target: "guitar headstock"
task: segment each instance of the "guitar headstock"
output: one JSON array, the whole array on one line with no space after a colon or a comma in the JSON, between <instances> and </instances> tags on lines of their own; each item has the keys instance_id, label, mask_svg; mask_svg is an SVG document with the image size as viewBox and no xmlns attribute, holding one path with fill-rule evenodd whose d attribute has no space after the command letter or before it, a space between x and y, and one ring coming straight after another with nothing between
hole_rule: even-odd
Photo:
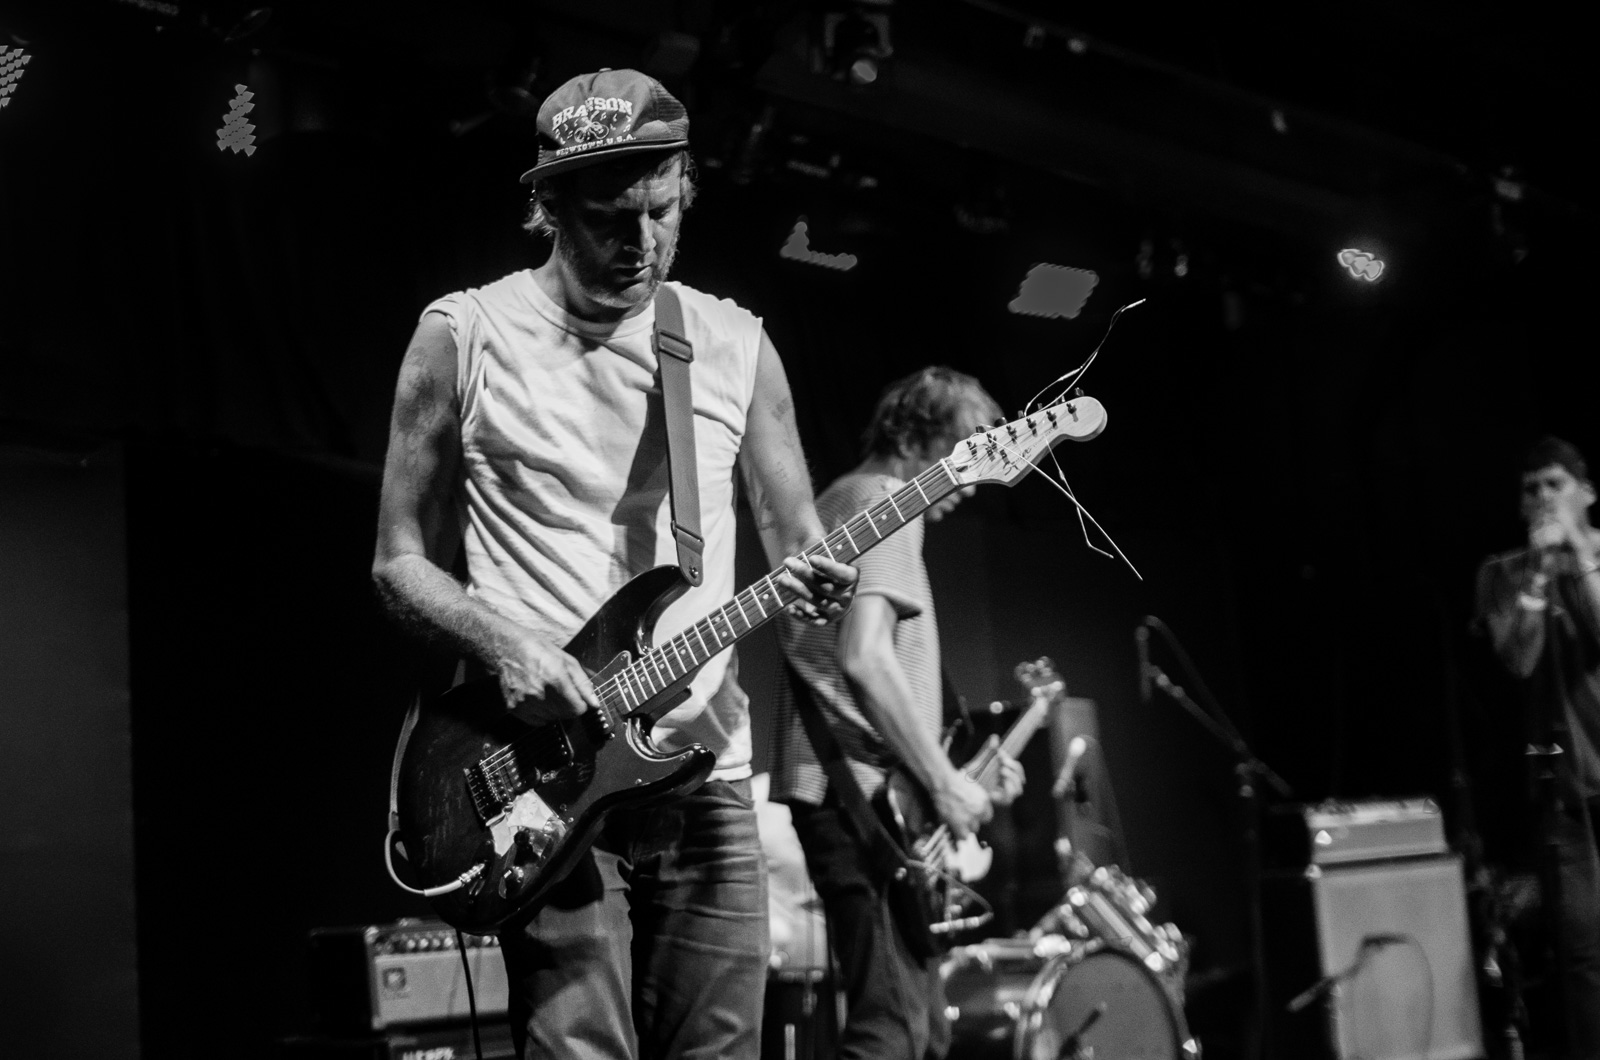
<instances>
[{"instance_id":1,"label":"guitar headstock","mask_svg":"<svg viewBox=\"0 0 1600 1060\"><path fill-rule=\"evenodd\" d=\"M1017 665L1014 672L1016 679L1035 697L1047 697L1052 699L1063 694L1065 690L1065 683L1054 667L1053 661L1048 657L1041 657L1033 662L1024 662Z\"/></svg>"},{"instance_id":2,"label":"guitar headstock","mask_svg":"<svg viewBox=\"0 0 1600 1060\"><path fill-rule=\"evenodd\" d=\"M1064 398L1029 415L999 426L976 432L958 444L946 460L953 476L961 486L996 481L1010 486L1026 475L1050 448L1064 440L1087 441L1097 436L1106 427L1107 415L1102 404L1092 397L1075 396Z\"/></svg>"}]
</instances>

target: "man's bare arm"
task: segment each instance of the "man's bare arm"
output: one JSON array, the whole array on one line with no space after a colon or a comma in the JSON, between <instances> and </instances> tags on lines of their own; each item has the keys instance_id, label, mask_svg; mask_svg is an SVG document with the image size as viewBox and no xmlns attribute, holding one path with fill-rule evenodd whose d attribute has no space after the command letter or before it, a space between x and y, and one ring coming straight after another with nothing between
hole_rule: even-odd
<instances>
[{"instance_id":1,"label":"man's bare arm","mask_svg":"<svg viewBox=\"0 0 1600 1060\"><path fill-rule=\"evenodd\" d=\"M862 596L839 624L838 663L867 720L931 796L939 815L959 838L977 829L992 816L991 798L982 787L962 773L950 761L936 735L919 723L911 685L895 653L893 639L897 619L892 603L882 595L871 593Z\"/></svg>"},{"instance_id":2,"label":"man's bare arm","mask_svg":"<svg viewBox=\"0 0 1600 1060\"><path fill-rule=\"evenodd\" d=\"M429 314L419 323L401 367L392 416L379 510L379 523L372 575L379 595L389 613L414 634L477 658L499 675L509 708L531 698L531 714L552 716L571 714L597 702L587 676L578 662L475 599L444 569L446 548L455 546L451 511L461 459L459 410L455 395L456 346L447 322L439 314Z\"/></svg>"},{"instance_id":3,"label":"man's bare arm","mask_svg":"<svg viewBox=\"0 0 1600 1060\"><path fill-rule=\"evenodd\" d=\"M753 395L740 456L740 465L763 546L774 566L823 537L823 527L815 512L811 482L796 427L792 397L780 357L763 330ZM814 571L795 561L786 562L792 580L784 583L808 601L848 603L856 578L855 568L818 558ZM812 613L813 617L827 617L827 607Z\"/></svg>"}]
</instances>

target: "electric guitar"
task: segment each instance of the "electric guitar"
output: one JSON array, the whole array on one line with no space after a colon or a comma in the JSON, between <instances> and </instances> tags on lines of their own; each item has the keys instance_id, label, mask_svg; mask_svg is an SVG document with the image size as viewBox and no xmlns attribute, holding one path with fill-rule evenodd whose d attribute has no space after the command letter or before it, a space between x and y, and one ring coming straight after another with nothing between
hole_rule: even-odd
<instances>
[{"instance_id":1,"label":"electric guitar","mask_svg":"<svg viewBox=\"0 0 1600 1060\"><path fill-rule=\"evenodd\" d=\"M703 664L775 616L796 598L778 583L781 566L663 644L653 644L653 627L662 610L688 588L676 566L659 566L634 577L601 606L564 648L589 671L601 706L572 719L535 723L506 708L497 679L470 680L421 705L402 739L396 766L396 829L411 876L445 922L467 933L485 934L535 911L546 894L579 863L609 814L678 795L699 786L713 768L715 753L699 743L669 754L652 745L650 727L686 697L690 680ZM1107 423L1104 407L1093 398L1072 395L1006 424L972 434L914 480L837 527L798 557L827 556L847 564L956 489L987 482L1014 484L1053 446L1066 439L1085 441L1097 436Z\"/></svg>"},{"instance_id":2,"label":"electric guitar","mask_svg":"<svg viewBox=\"0 0 1600 1060\"><path fill-rule=\"evenodd\" d=\"M957 843L938 815L931 796L906 769L892 768L872 799L873 806L888 833L907 855L910 863L908 885L889 889L890 899L902 906L896 910L900 924L913 926L926 936L918 941L936 951L935 938L964 928L981 926L988 916L966 917L974 892L960 884L980 878L986 873L993 856L973 834ZM966 775L985 788L992 788L999 776L999 751L1016 759L1064 693L1064 684L1047 656L1017 665L1015 676L1030 691L1031 703L996 746L988 744L961 768Z\"/></svg>"}]
</instances>

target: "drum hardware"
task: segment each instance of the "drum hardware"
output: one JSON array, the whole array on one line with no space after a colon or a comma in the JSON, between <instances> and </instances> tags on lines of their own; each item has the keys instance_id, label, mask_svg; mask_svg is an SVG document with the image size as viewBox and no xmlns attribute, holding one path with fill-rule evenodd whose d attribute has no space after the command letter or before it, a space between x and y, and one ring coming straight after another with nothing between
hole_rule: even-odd
<instances>
[{"instance_id":1,"label":"drum hardware","mask_svg":"<svg viewBox=\"0 0 1600 1060\"><path fill-rule=\"evenodd\" d=\"M1174 923L1154 925L1147 916L1153 909L1157 897L1147 884L1127 877L1115 865L1094 868L1068 889L1063 901L1036 924L1029 936L1036 939L1056 934L1083 941L1097 940L1108 946L1128 951L1155 973L1170 977L1180 985L1187 968L1187 943Z\"/></svg>"},{"instance_id":2,"label":"drum hardware","mask_svg":"<svg viewBox=\"0 0 1600 1060\"><path fill-rule=\"evenodd\" d=\"M951 1055L981 1060L1079 1060L1138 1057L1148 1060L1200 1060L1200 1043L1190 1035L1172 984L1130 953L1095 940L1085 942L1046 935L1038 940L998 939L954 949L941 967L952 1030Z\"/></svg>"},{"instance_id":3,"label":"drum hardware","mask_svg":"<svg viewBox=\"0 0 1600 1060\"><path fill-rule=\"evenodd\" d=\"M1059 1057L1066 1057L1072 1060L1093 1060L1092 1050L1080 1048L1080 1043L1083 1037L1107 1011L1107 1004L1103 1000L1095 1005L1076 1030L1066 1038L1061 1047Z\"/></svg>"}]
</instances>

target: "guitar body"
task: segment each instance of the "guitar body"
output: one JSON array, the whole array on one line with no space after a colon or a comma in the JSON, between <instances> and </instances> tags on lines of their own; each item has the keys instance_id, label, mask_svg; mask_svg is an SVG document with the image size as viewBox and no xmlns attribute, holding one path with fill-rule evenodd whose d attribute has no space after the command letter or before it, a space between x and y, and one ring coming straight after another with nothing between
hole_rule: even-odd
<instances>
[{"instance_id":1,"label":"guitar body","mask_svg":"<svg viewBox=\"0 0 1600 1060\"><path fill-rule=\"evenodd\" d=\"M578 864L612 812L668 798L700 786L713 767L715 755L699 743L669 755L656 749L649 738L650 721L686 696L690 673L626 716L591 709L576 719L534 724L507 710L496 678L465 682L421 707L398 768L399 832L414 878L427 887L444 885L477 868L468 885L431 899L442 920L465 932L487 934L536 911L544 896ZM685 587L675 567L657 567L636 577L609 599L564 648L593 675L596 684L627 665L648 641L657 616Z\"/></svg>"},{"instance_id":2,"label":"guitar body","mask_svg":"<svg viewBox=\"0 0 1600 1060\"><path fill-rule=\"evenodd\" d=\"M934 925L961 913L950 908L951 894L945 880L932 871L933 866L943 868L943 851L929 850L929 843L940 822L930 795L909 774L895 767L871 798L871 805L884 827L908 858L930 867L922 870L909 869L905 877L892 882L888 890L889 907L907 941L915 951L925 958L941 954L949 941L932 930Z\"/></svg>"},{"instance_id":3,"label":"guitar body","mask_svg":"<svg viewBox=\"0 0 1600 1060\"><path fill-rule=\"evenodd\" d=\"M872 806L887 833L914 865L888 889L889 906L910 945L923 956L937 955L947 947L953 929L975 926L967 916L975 893L963 884L982 877L990 865L989 851L979 852L975 835L956 843L942 822L931 797L910 772L898 767L889 769L885 781L873 795ZM1017 665L1015 676L1029 691L1032 703L997 745L985 748L961 768L966 775L987 787L994 781L998 770L998 752L1016 758L1043 723L1051 707L1064 692L1064 685L1047 656Z\"/></svg>"}]
</instances>

